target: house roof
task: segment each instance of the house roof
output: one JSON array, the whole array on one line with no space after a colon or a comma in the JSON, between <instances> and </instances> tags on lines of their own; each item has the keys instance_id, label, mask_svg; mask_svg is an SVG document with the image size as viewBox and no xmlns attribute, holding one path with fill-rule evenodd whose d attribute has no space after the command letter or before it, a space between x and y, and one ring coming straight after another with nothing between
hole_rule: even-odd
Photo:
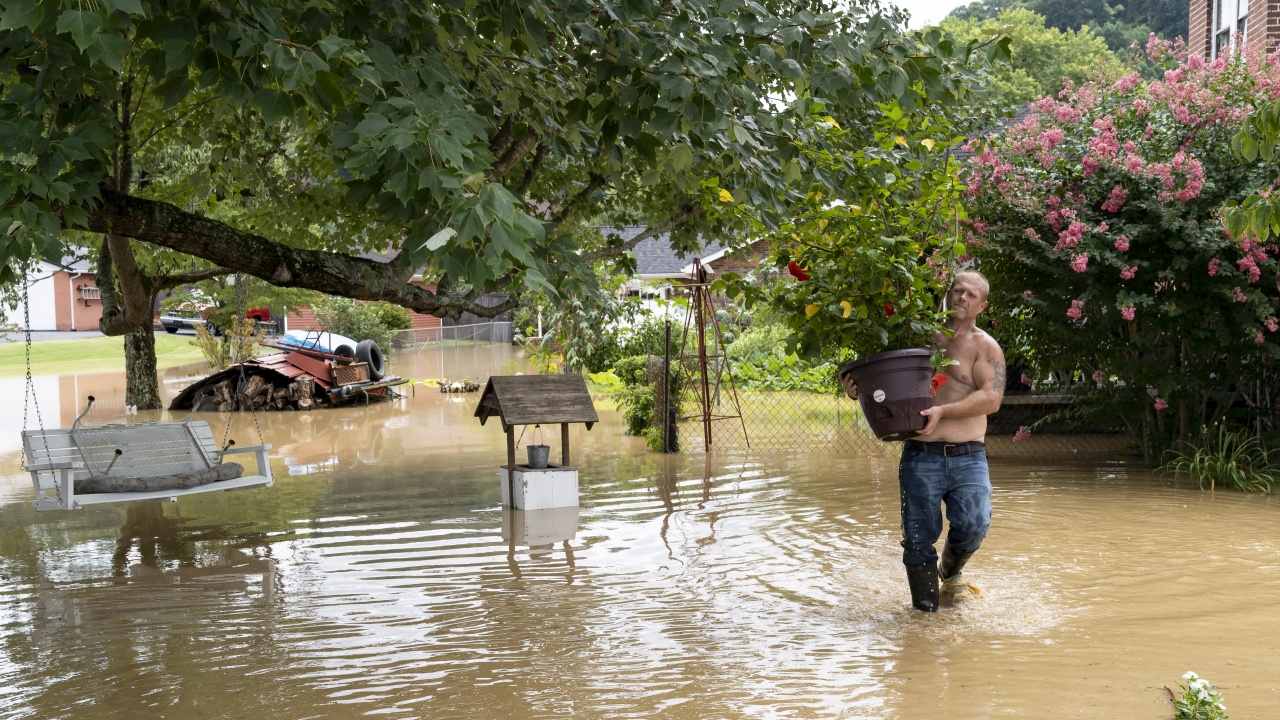
<instances>
[{"instance_id":1,"label":"house roof","mask_svg":"<svg viewBox=\"0 0 1280 720\"><path fill-rule=\"evenodd\" d=\"M704 258L723 251L725 246L717 242L706 243L701 250L691 253L680 253L671 247L669 233L664 233L655 237L641 241L630 251L637 259L637 275L650 278L669 277L688 277L686 266L690 266L695 257ZM614 234L618 235L625 241L631 239L648 229L644 226L623 226L619 227L603 226L598 229L605 237Z\"/></svg>"},{"instance_id":2,"label":"house roof","mask_svg":"<svg viewBox=\"0 0 1280 720\"><path fill-rule=\"evenodd\" d=\"M1022 105L1015 114L1010 117L1002 117L998 119L990 131L979 133L984 138L1002 134L1011 127L1021 124L1033 113L1032 105ZM965 150L963 145L953 150L953 156L960 160L967 160L975 154L970 150Z\"/></svg>"}]
</instances>

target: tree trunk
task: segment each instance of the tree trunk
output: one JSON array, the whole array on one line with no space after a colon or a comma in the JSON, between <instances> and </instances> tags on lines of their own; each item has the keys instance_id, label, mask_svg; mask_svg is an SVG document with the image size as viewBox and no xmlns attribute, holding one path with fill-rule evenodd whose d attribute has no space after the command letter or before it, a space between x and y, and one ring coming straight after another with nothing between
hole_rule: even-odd
<instances>
[{"instance_id":1,"label":"tree trunk","mask_svg":"<svg viewBox=\"0 0 1280 720\"><path fill-rule=\"evenodd\" d=\"M133 329L124 336L124 343L126 366L126 404L135 406L141 410L157 410L162 409L161 399L158 386L158 377L155 350L155 336L150 324Z\"/></svg>"}]
</instances>

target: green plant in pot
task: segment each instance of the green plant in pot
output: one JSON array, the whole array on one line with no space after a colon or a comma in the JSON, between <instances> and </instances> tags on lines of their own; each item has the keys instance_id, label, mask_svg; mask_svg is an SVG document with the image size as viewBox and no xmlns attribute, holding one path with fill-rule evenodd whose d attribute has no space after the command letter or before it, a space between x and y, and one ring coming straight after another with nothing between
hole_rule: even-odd
<instances>
[{"instance_id":1,"label":"green plant in pot","mask_svg":"<svg viewBox=\"0 0 1280 720\"><path fill-rule=\"evenodd\" d=\"M815 154L815 161L837 163L850 175L845 192L837 201L812 191L774 238L770 261L779 273L791 279L768 288L740 288L750 302L769 301L789 323L797 351L810 356L854 358L840 369L858 383L860 401L874 433L883 441L913 437L926 423L918 412L932 405L935 373L947 361L935 347L947 315L940 302L957 264L967 253L958 233L965 216L960 200L965 187L957 180L956 163L949 149L958 141L945 139L945 127L926 119L911 119L890 107L872 143L838 159Z\"/></svg>"}]
</instances>

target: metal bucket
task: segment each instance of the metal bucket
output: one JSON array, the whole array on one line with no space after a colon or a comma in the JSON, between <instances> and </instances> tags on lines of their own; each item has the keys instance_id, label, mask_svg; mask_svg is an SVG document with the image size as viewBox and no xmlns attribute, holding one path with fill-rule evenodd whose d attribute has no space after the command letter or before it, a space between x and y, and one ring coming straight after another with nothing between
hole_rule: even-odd
<instances>
[{"instance_id":1,"label":"metal bucket","mask_svg":"<svg viewBox=\"0 0 1280 720\"><path fill-rule=\"evenodd\" d=\"M548 467L550 449L550 445L527 445L528 463L528 467L532 469L544 469Z\"/></svg>"}]
</instances>

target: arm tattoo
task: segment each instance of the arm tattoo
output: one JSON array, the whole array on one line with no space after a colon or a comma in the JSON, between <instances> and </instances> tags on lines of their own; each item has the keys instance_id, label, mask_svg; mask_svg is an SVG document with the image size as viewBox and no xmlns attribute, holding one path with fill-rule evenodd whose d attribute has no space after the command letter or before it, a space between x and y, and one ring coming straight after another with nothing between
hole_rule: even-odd
<instances>
[{"instance_id":1,"label":"arm tattoo","mask_svg":"<svg viewBox=\"0 0 1280 720\"><path fill-rule=\"evenodd\" d=\"M1006 370L1005 365L1001 363L995 358L988 358L988 362L993 366L993 371L992 386L1000 397L1004 396L1006 385Z\"/></svg>"}]
</instances>

